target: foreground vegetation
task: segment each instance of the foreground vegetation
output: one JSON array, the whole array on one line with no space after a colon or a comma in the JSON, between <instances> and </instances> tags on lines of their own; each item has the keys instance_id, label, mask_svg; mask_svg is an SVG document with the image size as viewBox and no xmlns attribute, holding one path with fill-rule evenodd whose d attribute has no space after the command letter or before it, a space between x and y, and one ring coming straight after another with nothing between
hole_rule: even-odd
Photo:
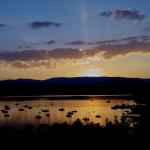
<instances>
[{"instance_id":1,"label":"foreground vegetation","mask_svg":"<svg viewBox=\"0 0 150 150\"><path fill-rule=\"evenodd\" d=\"M88 141L92 142L93 141L99 141L103 140L110 141L114 140L114 141L131 142L138 141L143 139L150 135L150 109L149 105L138 105L130 109L132 110L128 113L123 115L120 122L118 121L116 117L115 118L114 123L113 123L107 119L106 120L106 125L104 126L99 125L101 124L95 124L91 122L87 122L84 124L78 119L71 125L66 124L68 123L59 124L55 124L51 126L50 126L46 124L41 124L40 126L36 127L32 125L27 125L19 129L11 127L5 126L4 126L0 128L0 132L1 138L2 138L8 141L8 139L14 137L19 139L17 140L25 139L30 141L37 140L41 140L45 139L45 141L59 140L60 141L65 139L66 141L67 142L80 140L79 139Z\"/></svg>"}]
</instances>

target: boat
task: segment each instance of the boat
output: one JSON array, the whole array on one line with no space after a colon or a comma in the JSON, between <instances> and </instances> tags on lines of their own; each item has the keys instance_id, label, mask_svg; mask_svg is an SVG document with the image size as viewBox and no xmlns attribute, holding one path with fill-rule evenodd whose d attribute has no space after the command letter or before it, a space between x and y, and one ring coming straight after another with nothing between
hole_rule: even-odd
<instances>
[{"instance_id":1,"label":"boat","mask_svg":"<svg viewBox=\"0 0 150 150\"><path fill-rule=\"evenodd\" d=\"M7 118L11 116L8 114L4 114L4 118L5 117Z\"/></svg>"},{"instance_id":2,"label":"boat","mask_svg":"<svg viewBox=\"0 0 150 150\"><path fill-rule=\"evenodd\" d=\"M86 117L82 119L87 122L91 120L90 119Z\"/></svg>"},{"instance_id":3,"label":"boat","mask_svg":"<svg viewBox=\"0 0 150 150\"><path fill-rule=\"evenodd\" d=\"M101 116L99 115L94 116L97 118L101 118Z\"/></svg>"},{"instance_id":4,"label":"boat","mask_svg":"<svg viewBox=\"0 0 150 150\"><path fill-rule=\"evenodd\" d=\"M71 110L71 112L66 113L69 115L73 115L74 114Z\"/></svg>"},{"instance_id":5,"label":"boat","mask_svg":"<svg viewBox=\"0 0 150 150\"><path fill-rule=\"evenodd\" d=\"M66 115L67 118L71 118L73 116L69 114Z\"/></svg>"},{"instance_id":6,"label":"boat","mask_svg":"<svg viewBox=\"0 0 150 150\"><path fill-rule=\"evenodd\" d=\"M60 108L59 111L63 112L65 109L64 108Z\"/></svg>"},{"instance_id":7,"label":"boat","mask_svg":"<svg viewBox=\"0 0 150 150\"><path fill-rule=\"evenodd\" d=\"M71 112L76 113L77 113L77 110L75 110Z\"/></svg>"},{"instance_id":8,"label":"boat","mask_svg":"<svg viewBox=\"0 0 150 150\"><path fill-rule=\"evenodd\" d=\"M46 109L45 109L44 109L41 111L46 113L50 111Z\"/></svg>"},{"instance_id":9,"label":"boat","mask_svg":"<svg viewBox=\"0 0 150 150\"><path fill-rule=\"evenodd\" d=\"M9 106L5 105L4 108L5 106L5 110L10 110L11 108Z\"/></svg>"},{"instance_id":10,"label":"boat","mask_svg":"<svg viewBox=\"0 0 150 150\"><path fill-rule=\"evenodd\" d=\"M46 114L46 117L49 117L50 115L51 114Z\"/></svg>"},{"instance_id":11,"label":"boat","mask_svg":"<svg viewBox=\"0 0 150 150\"><path fill-rule=\"evenodd\" d=\"M32 107L30 106L28 106L28 109L32 109Z\"/></svg>"},{"instance_id":12,"label":"boat","mask_svg":"<svg viewBox=\"0 0 150 150\"><path fill-rule=\"evenodd\" d=\"M3 113L8 113L8 111L3 109L0 111Z\"/></svg>"},{"instance_id":13,"label":"boat","mask_svg":"<svg viewBox=\"0 0 150 150\"><path fill-rule=\"evenodd\" d=\"M36 119L41 119L43 118L39 115L35 116Z\"/></svg>"},{"instance_id":14,"label":"boat","mask_svg":"<svg viewBox=\"0 0 150 150\"><path fill-rule=\"evenodd\" d=\"M21 108L17 110L21 111L25 111L24 110L23 108Z\"/></svg>"}]
</instances>

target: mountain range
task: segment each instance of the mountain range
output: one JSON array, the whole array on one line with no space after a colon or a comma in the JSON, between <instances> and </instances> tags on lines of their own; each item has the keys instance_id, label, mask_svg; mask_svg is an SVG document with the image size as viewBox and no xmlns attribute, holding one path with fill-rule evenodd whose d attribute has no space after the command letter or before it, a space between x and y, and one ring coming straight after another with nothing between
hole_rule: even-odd
<instances>
[{"instance_id":1,"label":"mountain range","mask_svg":"<svg viewBox=\"0 0 150 150\"><path fill-rule=\"evenodd\" d=\"M149 96L150 90L150 79L131 78L115 77L82 77L66 78L60 77L62 78L53 78L45 80L20 79L12 80L6 80L0 81L0 96L20 96L51 95L92 95L111 94L131 94L137 96L145 97Z\"/></svg>"}]
</instances>

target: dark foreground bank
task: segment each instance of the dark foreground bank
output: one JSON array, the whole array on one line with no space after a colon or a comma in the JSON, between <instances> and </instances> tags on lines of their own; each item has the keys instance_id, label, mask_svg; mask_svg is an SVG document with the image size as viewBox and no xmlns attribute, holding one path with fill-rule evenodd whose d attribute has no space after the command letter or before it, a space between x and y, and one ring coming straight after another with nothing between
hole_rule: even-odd
<instances>
[{"instance_id":1,"label":"dark foreground bank","mask_svg":"<svg viewBox=\"0 0 150 150\"><path fill-rule=\"evenodd\" d=\"M40 145L47 146L51 147L52 145L56 147L58 146L62 147L64 146L68 147L71 144L70 148L74 147L80 144L85 147L92 146L97 146L101 147L101 145L106 146L110 146L110 143L113 143L112 147L117 147L121 143L123 147L127 147L130 145L136 146L141 145L145 146L145 145L149 144L150 130L150 107L147 105L138 105L133 107L130 114L123 115L120 122L116 118L114 123L106 119L106 126L101 126L100 124L96 124L88 122L84 124L79 120L75 121L72 125L65 124L55 124L51 126L44 124L39 125L41 126L35 127L31 125L27 125L20 129L4 126L0 128L0 136L1 140L8 143L12 142L14 144L23 144L25 147L29 144L36 146Z\"/></svg>"}]
</instances>

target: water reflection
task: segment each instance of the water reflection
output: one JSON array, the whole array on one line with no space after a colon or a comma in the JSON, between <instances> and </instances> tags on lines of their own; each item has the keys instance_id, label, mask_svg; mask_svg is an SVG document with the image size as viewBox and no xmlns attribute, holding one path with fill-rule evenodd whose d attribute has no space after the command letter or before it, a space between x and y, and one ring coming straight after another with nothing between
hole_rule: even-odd
<instances>
[{"instance_id":1,"label":"water reflection","mask_svg":"<svg viewBox=\"0 0 150 150\"><path fill-rule=\"evenodd\" d=\"M9 111L6 113L1 112L0 115L0 125L8 125L18 127L28 124L38 125L41 124L50 124L67 122L69 124L73 123L73 122L79 118L81 120L85 123L91 121L95 123L100 123L101 125L105 125L105 121L107 117L110 121L113 121L115 116L117 116L118 120L119 120L122 114L122 113L126 112L126 109L112 109L111 107L115 105L120 105L125 104L132 105L136 103L132 100L129 100L125 98L110 97L109 99L105 97L96 97L94 98L82 99L58 100L60 99L54 100L48 100L44 98L39 98L32 100L33 99L29 100L18 101L14 100L9 101L3 100L0 101L0 109L3 111Z\"/></svg>"}]
</instances>

